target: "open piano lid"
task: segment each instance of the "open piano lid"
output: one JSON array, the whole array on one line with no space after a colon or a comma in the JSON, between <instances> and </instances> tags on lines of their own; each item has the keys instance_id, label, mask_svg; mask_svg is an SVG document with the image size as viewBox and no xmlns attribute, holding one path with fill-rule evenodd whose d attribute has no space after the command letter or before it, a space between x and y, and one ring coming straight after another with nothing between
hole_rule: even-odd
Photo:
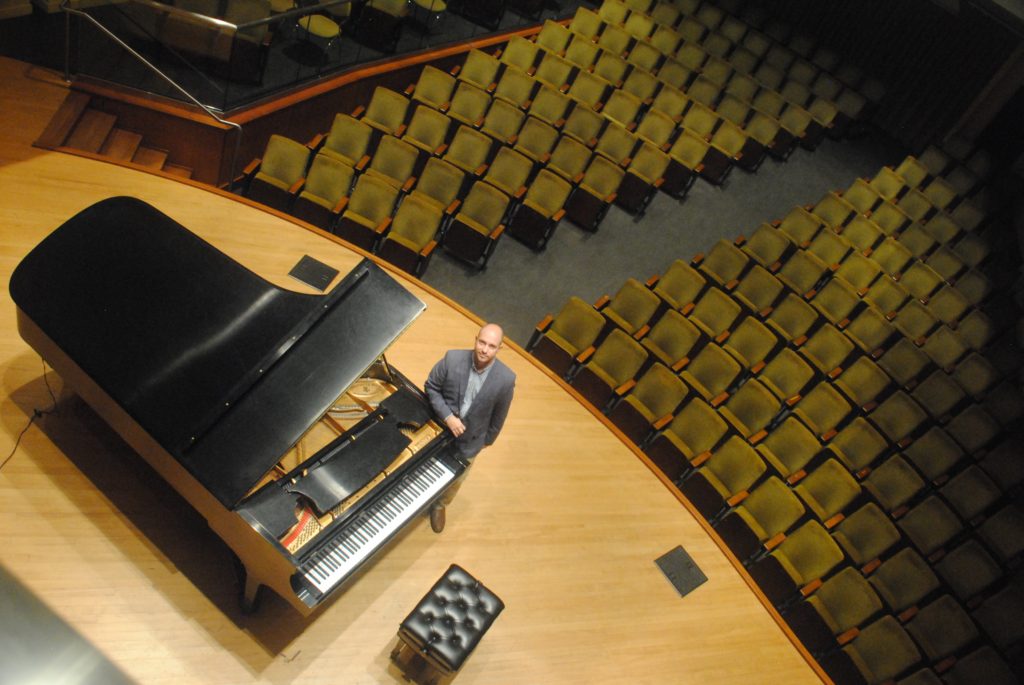
<instances>
[{"instance_id":1,"label":"open piano lid","mask_svg":"<svg viewBox=\"0 0 1024 685\"><path fill-rule=\"evenodd\" d=\"M26 256L12 275L9 292L20 310L166 450L177 459L228 508L234 507L330 406L425 309L424 304L369 260L364 260L325 295L296 293L267 282L148 204L134 198L117 197L90 206L54 231Z\"/></svg>"}]
</instances>

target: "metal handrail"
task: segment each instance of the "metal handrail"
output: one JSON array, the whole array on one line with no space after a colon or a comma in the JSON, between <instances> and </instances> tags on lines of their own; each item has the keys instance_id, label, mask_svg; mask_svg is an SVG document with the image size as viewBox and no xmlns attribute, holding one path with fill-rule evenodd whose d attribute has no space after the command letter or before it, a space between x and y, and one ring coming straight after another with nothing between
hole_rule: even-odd
<instances>
[{"instance_id":1,"label":"metal handrail","mask_svg":"<svg viewBox=\"0 0 1024 685\"><path fill-rule=\"evenodd\" d=\"M167 83L217 122L236 130L235 143L229 167L229 178L234 180L243 133L243 129L240 124L223 118L212 109L200 101L173 79L162 71L89 14L81 10L69 7L70 0L62 0L59 8L66 13L65 50L65 80L71 83L70 66L71 55L70 36L70 15L74 14L84 18Z\"/></svg>"}]
</instances>

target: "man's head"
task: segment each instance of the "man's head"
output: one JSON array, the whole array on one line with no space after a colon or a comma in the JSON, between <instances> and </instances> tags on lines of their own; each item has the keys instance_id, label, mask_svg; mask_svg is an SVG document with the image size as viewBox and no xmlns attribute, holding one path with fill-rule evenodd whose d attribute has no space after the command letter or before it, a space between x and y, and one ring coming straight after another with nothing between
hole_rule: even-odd
<instances>
[{"instance_id":1,"label":"man's head","mask_svg":"<svg viewBox=\"0 0 1024 685\"><path fill-rule=\"evenodd\" d=\"M486 367L492 362L502 345L503 337L503 330L498 324L488 323L481 328L476 337L474 348L474 365L478 370Z\"/></svg>"}]
</instances>

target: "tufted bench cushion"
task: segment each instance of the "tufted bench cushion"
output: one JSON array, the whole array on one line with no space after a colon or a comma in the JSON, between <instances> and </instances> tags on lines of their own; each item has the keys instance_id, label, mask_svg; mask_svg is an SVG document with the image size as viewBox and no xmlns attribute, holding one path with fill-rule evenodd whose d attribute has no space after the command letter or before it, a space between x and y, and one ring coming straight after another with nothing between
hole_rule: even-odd
<instances>
[{"instance_id":1,"label":"tufted bench cushion","mask_svg":"<svg viewBox=\"0 0 1024 685\"><path fill-rule=\"evenodd\" d=\"M453 564L400 625L399 635L402 640L414 647L426 657L451 672L457 671L504 608L504 603L492 592L462 568Z\"/></svg>"}]
</instances>

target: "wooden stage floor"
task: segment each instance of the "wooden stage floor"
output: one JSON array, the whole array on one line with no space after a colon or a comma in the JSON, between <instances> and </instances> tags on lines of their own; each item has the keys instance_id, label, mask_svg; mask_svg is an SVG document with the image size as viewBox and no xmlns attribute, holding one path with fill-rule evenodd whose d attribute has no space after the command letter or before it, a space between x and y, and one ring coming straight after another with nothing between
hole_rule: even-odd
<instances>
[{"instance_id":1,"label":"wooden stage floor","mask_svg":"<svg viewBox=\"0 0 1024 685\"><path fill-rule=\"evenodd\" d=\"M494 590L508 605L457 678L457 683L812 683L820 679L701 525L639 458L599 421L515 347L501 354L518 375L517 393L504 434L483 454L448 513L448 529L436 536L422 519L341 596L307 620L279 599L267 594L257 615L240 614L230 554L199 518L51 372L46 376L57 395L56 411L35 421L0 474L0 566L130 677L141 683L401 683L388 658L399 622L452 561L460 564ZM256 272L285 287L302 288L285 274L305 253L346 272L360 257L340 244L266 213L201 188L107 163L31 148L67 91L53 73L0 58L0 269L5 285L18 261L41 239L74 213L110 195L131 195L149 202ZM40 358L17 336L14 305L5 286L0 297L0 460L10 454L33 412L51 407ZM445 348L469 346L479 323L436 295L409 281L409 287L429 305L427 311L388 353L391 362L419 384ZM710 580L681 599L653 561L681 543Z\"/></svg>"}]
</instances>

